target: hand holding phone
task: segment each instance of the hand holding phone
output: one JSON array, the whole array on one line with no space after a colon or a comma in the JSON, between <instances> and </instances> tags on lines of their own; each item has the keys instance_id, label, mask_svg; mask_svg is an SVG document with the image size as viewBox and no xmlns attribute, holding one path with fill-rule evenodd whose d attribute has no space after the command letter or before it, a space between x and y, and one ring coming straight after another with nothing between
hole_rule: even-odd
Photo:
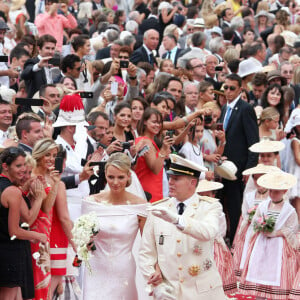
<instances>
[{"instance_id":1,"label":"hand holding phone","mask_svg":"<svg viewBox=\"0 0 300 300\"><path fill-rule=\"evenodd\" d=\"M63 171L63 158L61 157L56 157L55 160L55 170L56 170L60 173L64 172Z\"/></svg>"}]
</instances>

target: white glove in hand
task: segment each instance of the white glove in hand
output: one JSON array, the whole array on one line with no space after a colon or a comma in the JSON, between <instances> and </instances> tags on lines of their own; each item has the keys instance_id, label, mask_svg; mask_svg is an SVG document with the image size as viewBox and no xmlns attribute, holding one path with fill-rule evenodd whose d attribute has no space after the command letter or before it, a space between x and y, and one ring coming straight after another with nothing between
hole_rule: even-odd
<instances>
[{"instance_id":1,"label":"white glove in hand","mask_svg":"<svg viewBox=\"0 0 300 300\"><path fill-rule=\"evenodd\" d=\"M174 224L178 224L178 222L179 216L175 213L170 211L163 207L157 207L153 206L147 209L153 213L153 215L154 215L166 221Z\"/></svg>"},{"instance_id":2,"label":"white glove in hand","mask_svg":"<svg viewBox=\"0 0 300 300\"><path fill-rule=\"evenodd\" d=\"M170 286L164 283L161 284L154 288L153 293L154 299L159 300L176 300L176 298L173 294L173 288Z\"/></svg>"}]
</instances>

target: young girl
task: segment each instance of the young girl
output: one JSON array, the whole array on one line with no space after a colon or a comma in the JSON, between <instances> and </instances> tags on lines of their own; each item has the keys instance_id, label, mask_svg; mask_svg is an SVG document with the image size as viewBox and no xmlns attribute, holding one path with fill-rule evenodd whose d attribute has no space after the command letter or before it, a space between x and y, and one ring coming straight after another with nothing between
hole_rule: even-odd
<instances>
[{"instance_id":1,"label":"young girl","mask_svg":"<svg viewBox=\"0 0 300 300\"><path fill-rule=\"evenodd\" d=\"M297 178L290 174L283 172L272 172L259 177L257 184L269 190L269 197L271 198L260 203L252 220L251 226L253 230L244 267L241 278L240 289L244 291L249 295L257 296L257 299L286 299L291 290L298 269L296 248L297 246L297 239L296 235L298 227L298 219L294 208L285 200L287 191L296 184ZM271 230L267 232L255 230L257 223L263 224L264 218L272 217L275 221L275 225L271 226Z\"/></svg>"},{"instance_id":2,"label":"young girl","mask_svg":"<svg viewBox=\"0 0 300 300\"><path fill-rule=\"evenodd\" d=\"M234 239L233 246L231 250L233 254L234 270L237 277L240 277L243 269L248 248L249 244L250 237L252 232L252 227L250 227L251 221L257 207L262 201L268 199L268 190L258 185L257 182L258 178L267 173L274 171L281 171L277 167L260 164L255 167L245 170L243 173L244 176L250 176L252 177L255 189L252 190L244 194L244 197L242 207L242 214L240 218L239 226Z\"/></svg>"},{"instance_id":3,"label":"young girl","mask_svg":"<svg viewBox=\"0 0 300 300\"><path fill-rule=\"evenodd\" d=\"M260 116L259 131L260 140L261 139L266 138L266 137L272 140L280 140L284 138L282 130L278 130L279 121L280 119L280 115L278 111L275 107L268 107L264 109L263 110Z\"/></svg>"},{"instance_id":4,"label":"young girl","mask_svg":"<svg viewBox=\"0 0 300 300\"><path fill-rule=\"evenodd\" d=\"M199 118L195 123L195 124L190 130L188 134L188 140L183 146L180 150L179 153L184 155L185 157L186 158L200 165L200 166L204 166L203 157L200 145L200 141L203 135L203 130L204 130L202 122ZM200 179L204 179L211 180L214 178L214 173L211 171L206 171L205 173L201 173L200 178Z\"/></svg>"},{"instance_id":5,"label":"young girl","mask_svg":"<svg viewBox=\"0 0 300 300\"><path fill-rule=\"evenodd\" d=\"M223 289L226 294L231 294L237 292L237 281L233 269L233 260L230 251L225 243L223 238L226 234L226 222L224 213L220 214L219 225L220 226L219 235L215 238L214 243L214 259L223 282ZM219 200L211 197L215 197L215 191L224 187L222 183L204 180L201 180L198 185L196 191L200 196L209 198L213 201L217 201Z\"/></svg>"}]
</instances>

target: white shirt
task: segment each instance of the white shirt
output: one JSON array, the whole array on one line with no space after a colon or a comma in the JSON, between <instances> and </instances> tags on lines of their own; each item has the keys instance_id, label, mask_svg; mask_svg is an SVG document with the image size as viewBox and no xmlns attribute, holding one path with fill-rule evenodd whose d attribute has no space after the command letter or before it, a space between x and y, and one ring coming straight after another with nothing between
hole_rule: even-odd
<instances>
[{"instance_id":1,"label":"white shirt","mask_svg":"<svg viewBox=\"0 0 300 300\"><path fill-rule=\"evenodd\" d=\"M0 130L0 145L4 145L3 144L6 139L8 139L8 131L9 130L5 131Z\"/></svg>"},{"instance_id":2,"label":"white shirt","mask_svg":"<svg viewBox=\"0 0 300 300\"><path fill-rule=\"evenodd\" d=\"M231 113L230 111L231 114L236 104L240 98L240 93L236 99L235 99L230 103L227 102L227 105L226 110L227 110L227 109L228 105L231 109ZM224 121L225 119L226 121L227 111L226 112L226 113L224 117Z\"/></svg>"},{"instance_id":3,"label":"white shirt","mask_svg":"<svg viewBox=\"0 0 300 300\"><path fill-rule=\"evenodd\" d=\"M178 49L176 45L172 50L167 50L166 54L167 52L167 54L166 58L169 59L171 59L173 63L175 63L175 59L177 50ZM168 58L168 53L171 52L170 58Z\"/></svg>"},{"instance_id":4,"label":"white shirt","mask_svg":"<svg viewBox=\"0 0 300 300\"><path fill-rule=\"evenodd\" d=\"M9 88L10 87L9 78L8 76L0 76L0 85L3 85ZM0 69L1 71L5 71L9 69L8 68L7 63L3 62L0 62ZM0 56L4 56L5 55L3 51L3 44L0 43Z\"/></svg>"},{"instance_id":5,"label":"white shirt","mask_svg":"<svg viewBox=\"0 0 300 300\"><path fill-rule=\"evenodd\" d=\"M52 77L51 75L50 68L48 67L43 67L45 71L46 78L47 84L49 84L53 83ZM33 67L32 71L34 72L38 72L39 71L43 69L41 68L39 68L38 63L36 63ZM42 58L39 54L37 59L42 60L43 56Z\"/></svg>"}]
</instances>

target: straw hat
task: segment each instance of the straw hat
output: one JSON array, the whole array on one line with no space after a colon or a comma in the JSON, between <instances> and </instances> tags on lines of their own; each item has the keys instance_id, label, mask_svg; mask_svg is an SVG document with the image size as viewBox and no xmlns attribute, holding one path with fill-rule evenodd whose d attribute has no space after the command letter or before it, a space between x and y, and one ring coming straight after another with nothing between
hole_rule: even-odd
<instances>
[{"instance_id":1,"label":"straw hat","mask_svg":"<svg viewBox=\"0 0 300 300\"><path fill-rule=\"evenodd\" d=\"M262 66L260 66L254 63L252 59L248 58L248 59L242 61L239 65L238 75L242 78L243 78L249 75L257 73L262 71Z\"/></svg>"},{"instance_id":2,"label":"straw hat","mask_svg":"<svg viewBox=\"0 0 300 300\"><path fill-rule=\"evenodd\" d=\"M74 126L81 123L86 123L85 119L85 115L84 108L81 97L79 95L75 94L76 95L68 95L64 96L62 100L61 100L59 112L56 122L53 125L53 127Z\"/></svg>"},{"instance_id":3,"label":"straw hat","mask_svg":"<svg viewBox=\"0 0 300 300\"><path fill-rule=\"evenodd\" d=\"M284 85L286 85L286 78L285 78L282 76L281 75L280 71L276 69L277 70L270 71L267 76L267 81L269 82L274 79L276 78L280 78L282 87Z\"/></svg>"},{"instance_id":4,"label":"straw hat","mask_svg":"<svg viewBox=\"0 0 300 300\"><path fill-rule=\"evenodd\" d=\"M289 30L285 30L279 34L284 38L286 45L287 45L291 47L293 47L296 40L297 40L298 36L293 32Z\"/></svg>"},{"instance_id":5,"label":"straw hat","mask_svg":"<svg viewBox=\"0 0 300 300\"><path fill-rule=\"evenodd\" d=\"M197 187L196 192L199 193L204 192L217 190L223 188L223 184L219 182L210 181L203 179L205 180L200 180Z\"/></svg>"},{"instance_id":6,"label":"straw hat","mask_svg":"<svg viewBox=\"0 0 300 300\"><path fill-rule=\"evenodd\" d=\"M223 161L221 165L216 166L215 169L216 173L221 177L225 179L233 181L237 179L236 175L237 169L236 165L231 161L226 160L224 161Z\"/></svg>"},{"instance_id":7,"label":"straw hat","mask_svg":"<svg viewBox=\"0 0 300 300\"><path fill-rule=\"evenodd\" d=\"M278 152L284 149L285 148L285 144L283 142L279 141L273 141L268 139L264 139L259 142L254 144L250 147L249 148L250 151L256 153L267 153Z\"/></svg>"},{"instance_id":8,"label":"straw hat","mask_svg":"<svg viewBox=\"0 0 300 300\"><path fill-rule=\"evenodd\" d=\"M205 23L203 18L196 18L194 22L194 27L200 28L204 28L205 27Z\"/></svg>"},{"instance_id":9,"label":"straw hat","mask_svg":"<svg viewBox=\"0 0 300 300\"><path fill-rule=\"evenodd\" d=\"M274 166L265 165L261 164L259 164L255 167L253 167L248 169L242 172L244 173L241 174L246 175L263 174L269 173L278 171L277 172L281 171L278 167Z\"/></svg>"},{"instance_id":10,"label":"straw hat","mask_svg":"<svg viewBox=\"0 0 300 300\"><path fill-rule=\"evenodd\" d=\"M264 16L268 18L268 19L267 23L268 22L272 21L275 17L273 14L266 12L268 11L262 10L254 16L255 19L259 19L257 18Z\"/></svg>"},{"instance_id":11,"label":"straw hat","mask_svg":"<svg viewBox=\"0 0 300 300\"><path fill-rule=\"evenodd\" d=\"M297 183L297 179L294 175L281 171L279 172L274 172L268 173L262 176L258 179L257 183L261 186L268 189L279 190L287 190L293 187Z\"/></svg>"}]
</instances>

